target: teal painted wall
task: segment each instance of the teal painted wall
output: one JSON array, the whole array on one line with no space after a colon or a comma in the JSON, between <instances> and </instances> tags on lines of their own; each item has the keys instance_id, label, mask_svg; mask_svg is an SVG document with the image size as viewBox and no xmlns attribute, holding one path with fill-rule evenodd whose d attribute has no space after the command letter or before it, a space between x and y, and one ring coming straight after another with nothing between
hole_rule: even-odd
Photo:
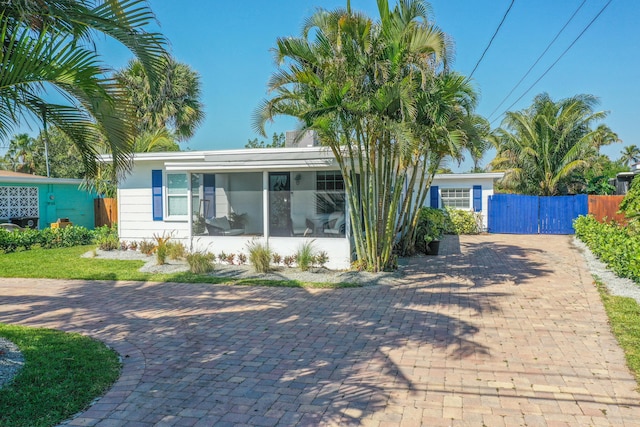
<instances>
[{"instance_id":1,"label":"teal painted wall","mask_svg":"<svg viewBox=\"0 0 640 427\"><path fill-rule=\"evenodd\" d=\"M90 229L94 229L94 199L98 196L93 192L89 192L79 189L77 184L45 183L24 183L2 182L0 179L0 186L29 187L38 187L39 207L39 218L38 227L41 229L49 227L51 223L57 221L58 218L67 218L75 225L79 225Z\"/></svg>"}]
</instances>

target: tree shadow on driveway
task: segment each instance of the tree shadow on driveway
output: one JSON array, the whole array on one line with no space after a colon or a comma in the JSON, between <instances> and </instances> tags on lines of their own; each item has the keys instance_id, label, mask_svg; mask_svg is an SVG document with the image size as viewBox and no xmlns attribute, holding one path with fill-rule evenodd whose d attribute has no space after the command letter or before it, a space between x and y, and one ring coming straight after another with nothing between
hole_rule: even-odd
<instances>
[{"instance_id":1,"label":"tree shadow on driveway","mask_svg":"<svg viewBox=\"0 0 640 427\"><path fill-rule=\"evenodd\" d=\"M498 313L500 293L478 288L509 279L517 282L535 274L545 274L546 270L504 245L487 246L471 243L458 254L452 253L406 266L404 279L396 285L346 289L315 289L240 287L196 284L120 282L53 281L8 279L0 287L2 302L0 321L75 331L102 339L123 353L132 348L141 355L142 365L139 377L123 377L107 395L81 415L85 418L155 423L195 418L211 422L245 423L251 425L300 424L311 425L359 425L367 418L383 412L389 423L399 423L405 407L413 407L412 399L424 401L424 383L438 374L433 366L436 357L459 362L489 357L489 349L478 340L479 330L472 317ZM486 262L490 277L482 278L483 270L471 264L474 256ZM490 270L490 261L497 253L508 268ZM126 372L127 354L122 354Z\"/></svg>"},{"instance_id":2,"label":"tree shadow on driveway","mask_svg":"<svg viewBox=\"0 0 640 427\"><path fill-rule=\"evenodd\" d=\"M511 283L515 285L519 285L533 279L547 275L552 272L541 258L546 255L542 250L505 243L487 236L466 236L462 244L458 235L446 235L440 245L440 256L421 256L413 259L405 269L405 274L410 278L420 274L434 282L434 286L438 286L439 279L446 277L454 277L459 279L466 285L472 285L478 287L490 286L496 284ZM524 239L528 236L519 236Z\"/></svg>"}]
</instances>

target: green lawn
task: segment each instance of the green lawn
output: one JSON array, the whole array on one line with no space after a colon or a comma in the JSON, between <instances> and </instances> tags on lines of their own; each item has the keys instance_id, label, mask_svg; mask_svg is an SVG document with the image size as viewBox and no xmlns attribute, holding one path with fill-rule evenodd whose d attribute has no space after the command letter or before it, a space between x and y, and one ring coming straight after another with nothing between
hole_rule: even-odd
<instances>
[{"instance_id":1,"label":"green lawn","mask_svg":"<svg viewBox=\"0 0 640 427\"><path fill-rule=\"evenodd\" d=\"M609 294L604 284L596 277L595 280L611 325L612 331L619 343L625 354L628 366L635 376L639 385L640 383L640 305L632 298L616 296Z\"/></svg>"},{"instance_id":2,"label":"green lawn","mask_svg":"<svg viewBox=\"0 0 640 427\"><path fill-rule=\"evenodd\" d=\"M77 247L53 249L37 249L0 255L0 277L72 279L97 280L144 281L240 285L296 287L329 288L359 287L361 285L350 283L303 282L287 280L239 279L222 278L209 275L202 275L185 272L169 274L159 274L145 273L138 271L145 263L141 261L114 260L94 258L81 258L82 254L93 249L93 246L77 246Z\"/></svg>"},{"instance_id":3,"label":"green lawn","mask_svg":"<svg viewBox=\"0 0 640 427\"><path fill-rule=\"evenodd\" d=\"M106 392L119 376L120 366L117 354L98 341L76 334L69 334L54 330L38 329L0 324L0 336L7 338L19 347L25 359L24 366L10 385L0 390L0 425L4 427L49 427L57 424L84 409L97 397Z\"/></svg>"}]
</instances>

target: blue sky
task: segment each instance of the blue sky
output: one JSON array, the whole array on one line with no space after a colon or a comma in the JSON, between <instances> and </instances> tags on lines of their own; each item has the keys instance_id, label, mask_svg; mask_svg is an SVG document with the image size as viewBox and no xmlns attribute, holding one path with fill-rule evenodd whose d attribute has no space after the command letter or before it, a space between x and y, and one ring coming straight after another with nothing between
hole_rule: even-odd
<instances>
[{"instance_id":1,"label":"blue sky","mask_svg":"<svg viewBox=\"0 0 640 427\"><path fill-rule=\"evenodd\" d=\"M329 9L344 7L346 0L286 0L260 1L150 0L149 4L155 13L162 31L170 41L173 56L199 72L201 77L206 119L193 138L182 146L193 150L241 148L248 140L258 136L252 131L251 116L256 107L267 95L267 81L276 68L270 50L279 36L297 36L304 19L318 7ZM640 83L640 32L635 28L640 17L640 3L632 0L613 0L606 10L548 74L511 109L520 109L529 105L536 94L546 90L555 100L584 92L598 96L601 100L600 109L611 111L606 123L623 139L624 143L604 148L603 153L618 158L623 145L640 144ZM501 29L473 77L474 84L481 96L477 112L488 117L533 63L583 0L516 0ZM435 22L454 39L456 50L453 69L466 75L470 73L510 4L510 0L435 0L431 2ZM500 109L500 113L521 95L574 40L608 0L587 0L574 19L529 76ZM125 66L131 54L111 42L99 45L107 64L117 68ZM375 17L377 13L376 0L352 0L352 7ZM266 128L268 134L296 128L295 120L282 118ZM469 161L460 166L451 165L454 170L469 170ZM492 153L483 162L491 160Z\"/></svg>"}]
</instances>

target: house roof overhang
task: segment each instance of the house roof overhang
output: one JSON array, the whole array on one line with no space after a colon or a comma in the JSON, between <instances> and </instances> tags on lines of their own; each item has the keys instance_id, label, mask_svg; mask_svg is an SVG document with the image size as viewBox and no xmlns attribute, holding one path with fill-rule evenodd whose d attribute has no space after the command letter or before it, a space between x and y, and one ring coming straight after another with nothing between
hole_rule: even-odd
<instances>
[{"instance_id":1,"label":"house roof overhang","mask_svg":"<svg viewBox=\"0 0 640 427\"><path fill-rule=\"evenodd\" d=\"M138 153L134 155L133 163L146 162L163 162L167 171L190 171L194 172L221 171L229 172L236 171L251 171L305 169L311 168L318 169L337 167L337 163L331 151L324 147L304 147L306 148L252 149L189 152ZM111 156L104 156L103 161L111 161Z\"/></svg>"},{"instance_id":2,"label":"house roof overhang","mask_svg":"<svg viewBox=\"0 0 640 427\"><path fill-rule=\"evenodd\" d=\"M61 178L53 178L10 171L0 171L0 183L18 183L41 184L66 184L79 185L83 182L81 179Z\"/></svg>"},{"instance_id":3,"label":"house roof overhang","mask_svg":"<svg viewBox=\"0 0 640 427\"><path fill-rule=\"evenodd\" d=\"M494 180L503 178L505 172L492 172L490 173L471 173L449 174L437 174L434 176L434 180L439 180L443 181L448 180L454 180L458 181L463 180L469 180L490 179Z\"/></svg>"}]
</instances>

